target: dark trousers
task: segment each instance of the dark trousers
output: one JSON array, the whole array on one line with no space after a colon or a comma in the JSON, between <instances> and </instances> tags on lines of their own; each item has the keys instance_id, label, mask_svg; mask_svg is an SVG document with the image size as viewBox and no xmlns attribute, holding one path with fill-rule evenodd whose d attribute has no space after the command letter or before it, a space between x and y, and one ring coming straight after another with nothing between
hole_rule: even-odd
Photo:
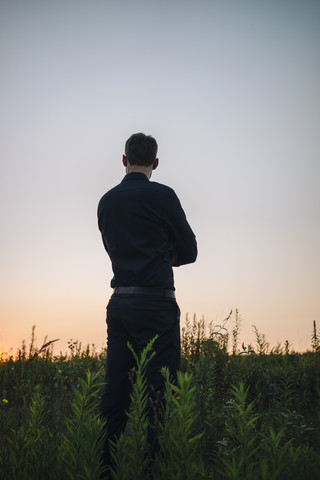
<instances>
[{"instance_id":1,"label":"dark trousers","mask_svg":"<svg viewBox=\"0 0 320 480\"><path fill-rule=\"evenodd\" d=\"M101 415L107 420L107 438L104 455L104 464L111 464L108 440L114 441L125 429L127 418L126 412L130 406L130 394L132 386L129 376L130 371L135 367L135 361L131 351L127 346L127 342L130 342L138 356L155 335L159 336L153 347L156 354L148 364L146 375L150 392L159 392L161 398L165 381L159 370L164 366L168 367L172 380L176 382L176 373L179 368L180 358L180 311L175 299L143 295L121 295L113 294L107 306L107 331L108 335L105 380L105 385L102 396L100 408Z\"/></svg>"}]
</instances>

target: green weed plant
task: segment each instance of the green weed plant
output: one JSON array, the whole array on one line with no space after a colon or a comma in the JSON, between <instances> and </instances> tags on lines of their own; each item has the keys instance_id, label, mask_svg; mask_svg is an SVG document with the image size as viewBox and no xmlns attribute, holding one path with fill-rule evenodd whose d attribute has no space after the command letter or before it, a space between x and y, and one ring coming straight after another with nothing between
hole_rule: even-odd
<instances>
[{"instance_id":1,"label":"green weed plant","mask_svg":"<svg viewBox=\"0 0 320 480\"><path fill-rule=\"evenodd\" d=\"M182 359L177 385L171 383L167 370L163 369L165 396L154 403L154 425L150 425L150 417L146 413L150 407L150 392L144 374L153 353L151 343L140 357L136 359L137 367L131 374L133 385L131 403L126 430L113 447L114 465L110 473L113 480L150 479L160 480L169 479L181 480L204 479L280 480L318 479L320 470L320 368L319 339L315 321L310 337L312 349L303 353L294 352L288 341L271 348L264 335L255 328L256 345L240 345L240 317L238 311L230 313L222 325L205 324L204 319L187 319L186 326L182 331ZM71 340L68 354L53 355L52 342L44 341L40 350L36 346L35 332L33 328L29 348L24 341L16 356L0 359L0 479L34 480L99 479L104 473L100 463L104 426L98 414L106 351L97 352L94 346L83 347L79 342ZM149 428L155 428L157 448L148 444Z\"/></svg>"}]
</instances>

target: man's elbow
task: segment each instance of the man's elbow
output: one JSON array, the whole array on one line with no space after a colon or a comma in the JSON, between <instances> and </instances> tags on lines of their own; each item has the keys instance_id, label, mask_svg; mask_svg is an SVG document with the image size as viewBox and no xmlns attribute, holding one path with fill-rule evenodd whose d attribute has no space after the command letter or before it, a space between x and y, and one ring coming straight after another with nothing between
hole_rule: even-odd
<instances>
[{"instance_id":1,"label":"man's elbow","mask_svg":"<svg viewBox=\"0 0 320 480\"><path fill-rule=\"evenodd\" d=\"M195 249L192 253L190 257L190 261L187 263L194 263L196 261L198 254L197 248L195 248Z\"/></svg>"},{"instance_id":2,"label":"man's elbow","mask_svg":"<svg viewBox=\"0 0 320 480\"><path fill-rule=\"evenodd\" d=\"M196 261L198 252L196 247L186 252L181 252L181 253L177 255L176 261L171 265L175 266L179 266L193 263Z\"/></svg>"},{"instance_id":3,"label":"man's elbow","mask_svg":"<svg viewBox=\"0 0 320 480\"><path fill-rule=\"evenodd\" d=\"M190 263L194 263L196 261L198 253L197 242L195 236L194 239L192 247L190 250L191 255L191 259Z\"/></svg>"}]
</instances>

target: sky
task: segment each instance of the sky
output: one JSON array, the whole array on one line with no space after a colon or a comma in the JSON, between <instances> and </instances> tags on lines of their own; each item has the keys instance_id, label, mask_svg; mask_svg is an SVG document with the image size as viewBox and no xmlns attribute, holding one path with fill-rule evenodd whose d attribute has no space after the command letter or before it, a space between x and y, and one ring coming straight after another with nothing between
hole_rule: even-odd
<instances>
[{"instance_id":1,"label":"sky","mask_svg":"<svg viewBox=\"0 0 320 480\"><path fill-rule=\"evenodd\" d=\"M147 0L0 0L0 233L0 350L15 352L23 340L29 341L32 325L36 325L37 346L46 340L59 339L54 349L65 352L70 339L102 348L106 342L105 308L111 294L112 269L97 227L96 208L101 195L121 181L125 173L121 162L126 139L133 133L142 131L157 138L160 163L151 180L174 187L197 238L199 253L197 263L174 269L177 300L182 311L182 327L187 313L220 325L230 312L238 309L242 321L239 342L255 344L254 324L272 346L289 340L295 350L311 349L312 321L319 323L320 299L320 147L320 2L316 0Z\"/></svg>"}]
</instances>

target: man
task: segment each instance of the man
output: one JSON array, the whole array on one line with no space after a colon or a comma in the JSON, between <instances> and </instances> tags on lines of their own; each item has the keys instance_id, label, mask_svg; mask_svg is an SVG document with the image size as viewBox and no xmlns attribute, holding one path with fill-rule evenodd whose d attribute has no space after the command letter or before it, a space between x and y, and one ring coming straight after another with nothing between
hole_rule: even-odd
<instances>
[{"instance_id":1,"label":"man","mask_svg":"<svg viewBox=\"0 0 320 480\"><path fill-rule=\"evenodd\" d=\"M101 415L107 419L107 431L108 439L115 440L125 428L127 419L125 412L129 410L131 385L128 373L134 366L134 358L127 346L128 340L138 355L149 342L158 333L158 338L154 344L155 355L148 366L147 379L150 386L155 391L162 391L163 379L159 369L164 366L168 367L173 380L175 381L180 359L180 311L175 299L173 271L171 267L195 262L197 255L197 246L195 236L188 223L179 201L174 191L165 185L150 181L152 171L158 167L157 144L155 139L142 133L133 134L127 141L122 161L126 169L126 174L121 183L109 191L101 198L98 208L98 223L104 246L110 257L114 275L110 283L114 291L107 307L107 317L108 337L105 385L101 402ZM106 444L105 463L110 463L110 453Z\"/></svg>"}]
</instances>

